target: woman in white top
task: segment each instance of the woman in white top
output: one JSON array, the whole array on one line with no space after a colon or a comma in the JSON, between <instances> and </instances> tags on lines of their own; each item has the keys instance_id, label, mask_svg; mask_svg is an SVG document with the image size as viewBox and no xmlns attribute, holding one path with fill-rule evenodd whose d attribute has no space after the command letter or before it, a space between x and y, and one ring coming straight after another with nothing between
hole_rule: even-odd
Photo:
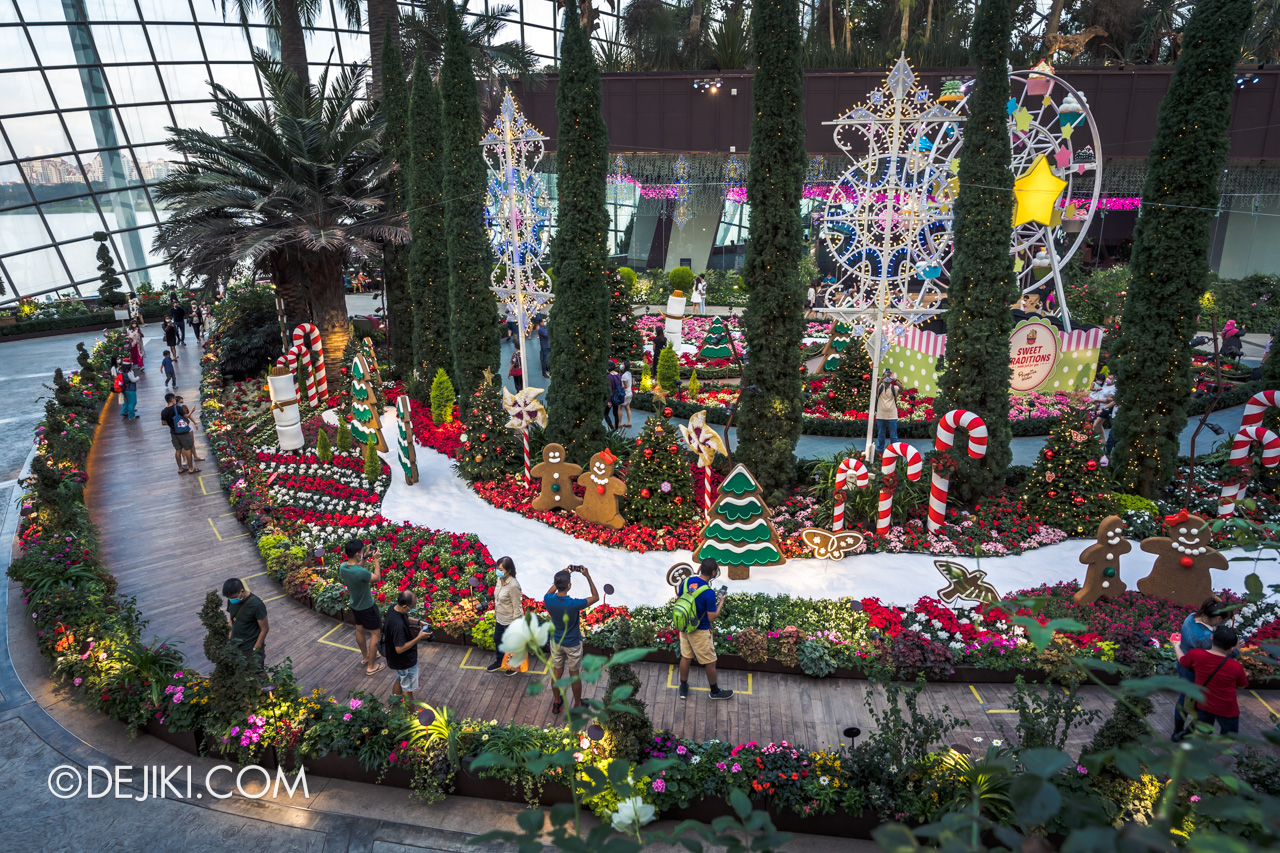
<instances>
[{"instance_id":1,"label":"woman in white top","mask_svg":"<svg viewBox=\"0 0 1280 853\"><path fill-rule=\"evenodd\" d=\"M625 425L628 427L632 427L631 404L633 397L633 376L630 370L630 366L629 361L624 361L621 366L621 377L624 393L624 400L621 408L626 412L628 420Z\"/></svg>"},{"instance_id":2,"label":"woman in white top","mask_svg":"<svg viewBox=\"0 0 1280 853\"><path fill-rule=\"evenodd\" d=\"M689 300L693 305L695 313L702 314L702 296L700 290L700 280L696 277L690 289Z\"/></svg>"},{"instance_id":3,"label":"woman in white top","mask_svg":"<svg viewBox=\"0 0 1280 853\"><path fill-rule=\"evenodd\" d=\"M699 314L705 315L706 305L706 301L707 285L705 276L699 276L695 286L695 290L697 294L697 303L699 307Z\"/></svg>"}]
</instances>

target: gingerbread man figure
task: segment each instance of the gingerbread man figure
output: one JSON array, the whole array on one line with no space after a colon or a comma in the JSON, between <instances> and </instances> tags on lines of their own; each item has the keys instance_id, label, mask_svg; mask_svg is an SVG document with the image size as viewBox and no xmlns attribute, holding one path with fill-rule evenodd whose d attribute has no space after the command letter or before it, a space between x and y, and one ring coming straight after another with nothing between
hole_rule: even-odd
<instances>
[{"instance_id":1,"label":"gingerbread man figure","mask_svg":"<svg viewBox=\"0 0 1280 853\"><path fill-rule=\"evenodd\" d=\"M573 480L582 472L581 466L568 462L563 446L551 442L543 448L542 455L543 461L531 468L531 475L541 478L541 488L538 497L533 500L532 507L539 511L561 510L574 511L582 502L572 489Z\"/></svg>"},{"instance_id":2,"label":"gingerbread man figure","mask_svg":"<svg viewBox=\"0 0 1280 853\"><path fill-rule=\"evenodd\" d=\"M1195 609L1208 598L1213 596L1210 569L1227 570L1228 560L1210 546L1211 536L1207 521L1202 517L1191 515L1184 509L1177 514L1164 517L1171 537L1150 537L1141 543L1142 550L1158 555L1149 575L1137 582L1138 589L1145 595L1166 598L1188 609Z\"/></svg>"},{"instance_id":3,"label":"gingerbread man figure","mask_svg":"<svg viewBox=\"0 0 1280 853\"><path fill-rule=\"evenodd\" d=\"M1076 603L1084 605L1093 603L1099 599L1115 599L1127 590L1127 584L1120 578L1119 557L1131 551L1132 546L1123 536L1124 524L1118 515L1105 517L1097 528L1096 543L1087 547L1079 557L1080 562L1088 566L1082 587L1073 597Z\"/></svg>"},{"instance_id":4,"label":"gingerbread man figure","mask_svg":"<svg viewBox=\"0 0 1280 853\"><path fill-rule=\"evenodd\" d=\"M585 521L618 529L624 525L625 521L618 512L617 499L627 494L625 482L613 476L614 468L617 458L607 448L592 457L589 470L583 473L577 481L586 491L581 505L574 512Z\"/></svg>"}]
</instances>

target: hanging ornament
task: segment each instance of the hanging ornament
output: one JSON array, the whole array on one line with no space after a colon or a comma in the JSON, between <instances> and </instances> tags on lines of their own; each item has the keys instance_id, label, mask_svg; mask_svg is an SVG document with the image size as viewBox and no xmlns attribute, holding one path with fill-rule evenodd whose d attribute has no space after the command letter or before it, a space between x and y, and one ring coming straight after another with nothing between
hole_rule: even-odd
<instances>
[{"instance_id":1,"label":"hanging ornament","mask_svg":"<svg viewBox=\"0 0 1280 853\"><path fill-rule=\"evenodd\" d=\"M1091 471L1095 471L1097 469L1098 465L1097 461L1092 459L1087 462L1086 466L1087 470Z\"/></svg>"},{"instance_id":2,"label":"hanging ornament","mask_svg":"<svg viewBox=\"0 0 1280 853\"><path fill-rule=\"evenodd\" d=\"M663 410L663 415L666 417L671 417L673 413L672 407L665 407Z\"/></svg>"},{"instance_id":3,"label":"hanging ornament","mask_svg":"<svg viewBox=\"0 0 1280 853\"><path fill-rule=\"evenodd\" d=\"M1047 460L1052 460L1054 457L1054 451L1049 449L1044 450L1044 455Z\"/></svg>"},{"instance_id":4,"label":"hanging ornament","mask_svg":"<svg viewBox=\"0 0 1280 853\"><path fill-rule=\"evenodd\" d=\"M644 448L643 454L646 459L652 458L654 452L653 448Z\"/></svg>"},{"instance_id":5,"label":"hanging ornament","mask_svg":"<svg viewBox=\"0 0 1280 853\"><path fill-rule=\"evenodd\" d=\"M652 495L648 488L642 488L641 491L641 498L648 498Z\"/></svg>"},{"instance_id":6,"label":"hanging ornament","mask_svg":"<svg viewBox=\"0 0 1280 853\"><path fill-rule=\"evenodd\" d=\"M669 452L673 454L678 453L678 445L673 444L669 446Z\"/></svg>"},{"instance_id":7,"label":"hanging ornament","mask_svg":"<svg viewBox=\"0 0 1280 853\"><path fill-rule=\"evenodd\" d=\"M672 484L668 481L663 481L660 485L660 489L664 494L670 492L672 488Z\"/></svg>"}]
</instances>

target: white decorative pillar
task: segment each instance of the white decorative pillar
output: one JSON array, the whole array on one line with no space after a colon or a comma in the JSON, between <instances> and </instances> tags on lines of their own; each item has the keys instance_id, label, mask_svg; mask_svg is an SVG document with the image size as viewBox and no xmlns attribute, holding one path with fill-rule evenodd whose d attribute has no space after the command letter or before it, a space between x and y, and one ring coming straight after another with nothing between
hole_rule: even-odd
<instances>
[{"instance_id":1,"label":"white decorative pillar","mask_svg":"<svg viewBox=\"0 0 1280 853\"><path fill-rule=\"evenodd\" d=\"M290 371L286 367L273 366L268 377L268 387L272 402L272 411L281 451L298 450L304 447L305 442L300 421L299 399L296 385Z\"/></svg>"},{"instance_id":2,"label":"white decorative pillar","mask_svg":"<svg viewBox=\"0 0 1280 853\"><path fill-rule=\"evenodd\" d=\"M668 344L677 351L682 342L682 321L685 313L686 299L682 291L677 289L673 291L667 302L666 309L663 315L665 319L664 326L664 331ZM654 353L654 365L656 361L660 353Z\"/></svg>"}]
</instances>

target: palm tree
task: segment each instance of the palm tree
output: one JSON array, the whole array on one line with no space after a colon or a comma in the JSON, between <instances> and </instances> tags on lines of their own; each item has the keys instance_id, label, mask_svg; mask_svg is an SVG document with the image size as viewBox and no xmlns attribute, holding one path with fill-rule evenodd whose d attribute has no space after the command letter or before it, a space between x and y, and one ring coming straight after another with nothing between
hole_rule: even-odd
<instances>
[{"instance_id":1,"label":"palm tree","mask_svg":"<svg viewBox=\"0 0 1280 853\"><path fill-rule=\"evenodd\" d=\"M529 46L518 40L498 42L497 38L515 11L515 6L491 4L488 12L471 14L467 12L468 0L456 4L457 13L462 23L464 39L471 55L473 72L485 91L487 100L517 78L526 86L540 86L544 76L538 72L538 58ZM415 4L415 14L401 17L402 52L406 55L421 55L427 67L436 75L444 57L448 0L427 0Z\"/></svg>"},{"instance_id":2,"label":"palm tree","mask_svg":"<svg viewBox=\"0 0 1280 853\"><path fill-rule=\"evenodd\" d=\"M229 7L234 10L240 23L247 27L251 10L257 9L262 12L268 24L277 31L279 37L281 63L305 83L309 82L309 72L304 31L314 26L325 0L213 0L219 5L225 19ZM360 0L338 0L338 5L352 27L359 28L362 20L362 9Z\"/></svg>"},{"instance_id":3,"label":"palm tree","mask_svg":"<svg viewBox=\"0 0 1280 853\"><path fill-rule=\"evenodd\" d=\"M326 353L342 354L349 335L342 268L354 258L380 257L379 243L408 240L402 217L385 214L380 188L392 164L379 145L384 122L375 105L358 100L365 75L361 65L342 69L331 82L327 68L314 86L304 83L290 70L259 52L254 60L268 91L268 103L255 107L220 85L213 85L214 113L226 129L223 137L197 129L170 128L169 146L186 160L155 189L170 211L170 218L159 227L154 246L168 257L176 272L223 277L243 262L270 276L292 321L308 319L319 327Z\"/></svg>"},{"instance_id":4,"label":"palm tree","mask_svg":"<svg viewBox=\"0 0 1280 853\"><path fill-rule=\"evenodd\" d=\"M371 50L370 61L371 68L370 83L370 99L376 101L382 98L382 63L383 47L389 24L393 29L393 33L398 33L398 0L367 0L367 17L369 28L369 38Z\"/></svg>"}]
</instances>

